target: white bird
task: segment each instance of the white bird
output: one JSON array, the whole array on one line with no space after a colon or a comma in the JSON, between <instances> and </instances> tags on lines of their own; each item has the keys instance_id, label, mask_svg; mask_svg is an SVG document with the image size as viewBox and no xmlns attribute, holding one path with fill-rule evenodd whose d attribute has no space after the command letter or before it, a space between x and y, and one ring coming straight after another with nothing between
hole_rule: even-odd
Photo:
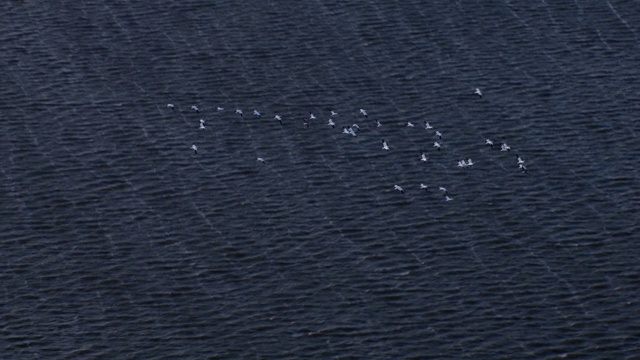
<instances>
[{"instance_id":1,"label":"white bird","mask_svg":"<svg viewBox=\"0 0 640 360\"><path fill-rule=\"evenodd\" d=\"M447 193L447 189L443 187L439 187L439 190L445 193L446 194Z\"/></svg>"},{"instance_id":2,"label":"white bird","mask_svg":"<svg viewBox=\"0 0 640 360\"><path fill-rule=\"evenodd\" d=\"M433 128L430 124L429 122L425 121L425 129L431 129Z\"/></svg>"},{"instance_id":3,"label":"white bird","mask_svg":"<svg viewBox=\"0 0 640 360\"><path fill-rule=\"evenodd\" d=\"M367 110L361 109L359 110L360 114L362 114L365 118L369 116L368 115L366 111Z\"/></svg>"},{"instance_id":4,"label":"white bird","mask_svg":"<svg viewBox=\"0 0 640 360\"><path fill-rule=\"evenodd\" d=\"M502 143L501 146L501 151L509 151L511 149L506 143Z\"/></svg>"},{"instance_id":5,"label":"white bird","mask_svg":"<svg viewBox=\"0 0 640 360\"><path fill-rule=\"evenodd\" d=\"M343 133L346 134L350 134L349 129L349 128L345 126L344 128L343 126Z\"/></svg>"},{"instance_id":6,"label":"white bird","mask_svg":"<svg viewBox=\"0 0 640 360\"><path fill-rule=\"evenodd\" d=\"M441 145L440 143L436 141L433 146L439 150L437 151L440 151Z\"/></svg>"},{"instance_id":7,"label":"white bird","mask_svg":"<svg viewBox=\"0 0 640 360\"><path fill-rule=\"evenodd\" d=\"M383 138L382 143L383 145L382 149L389 151L389 148L387 143Z\"/></svg>"},{"instance_id":8,"label":"white bird","mask_svg":"<svg viewBox=\"0 0 640 360\"><path fill-rule=\"evenodd\" d=\"M474 94L479 95L477 96L481 97L483 96L482 91L478 88L476 88Z\"/></svg>"},{"instance_id":9,"label":"white bird","mask_svg":"<svg viewBox=\"0 0 640 360\"><path fill-rule=\"evenodd\" d=\"M458 161L457 167L462 168L468 167L467 166L467 165L464 160L459 160L461 161Z\"/></svg>"},{"instance_id":10,"label":"white bird","mask_svg":"<svg viewBox=\"0 0 640 360\"><path fill-rule=\"evenodd\" d=\"M274 118L275 120L279 121L280 124L282 124L282 119L280 115L275 115Z\"/></svg>"},{"instance_id":11,"label":"white bird","mask_svg":"<svg viewBox=\"0 0 640 360\"><path fill-rule=\"evenodd\" d=\"M376 120L376 125L377 127L381 127L382 125L382 123L380 121L376 119L375 122Z\"/></svg>"},{"instance_id":12,"label":"white bird","mask_svg":"<svg viewBox=\"0 0 640 360\"><path fill-rule=\"evenodd\" d=\"M316 118L313 113L310 112L310 114L309 119L311 120L315 120Z\"/></svg>"},{"instance_id":13,"label":"white bird","mask_svg":"<svg viewBox=\"0 0 640 360\"><path fill-rule=\"evenodd\" d=\"M527 169L524 164L519 164L519 169L522 170L523 173L527 173Z\"/></svg>"},{"instance_id":14,"label":"white bird","mask_svg":"<svg viewBox=\"0 0 640 360\"><path fill-rule=\"evenodd\" d=\"M423 190L428 191L428 186L423 183L420 184L420 189L425 189Z\"/></svg>"},{"instance_id":15,"label":"white bird","mask_svg":"<svg viewBox=\"0 0 640 360\"><path fill-rule=\"evenodd\" d=\"M173 104L169 103L168 105L167 103L167 108L169 108L173 110L175 110L175 106Z\"/></svg>"},{"instance_id":16,"label":"white bird","mask_svg":"<svg viewBox=\"0 0 640 360\"><path fill-rule=\"evenodd\" d=\"M445 201L451 201L454 199L452 198L447 195L445 195Z\"/></svg>"},{"instance_id":17,"label":"white bird","mask_svg":"<svg viewBox=\"0 0 640 360\"><path fill-rule=\"evenodd\" d=\"M261 117L261 114L258 110L254 110L253 113L253 115L259 118Z\"/></svg>"},{"instance_id":18,"label":"white bird","mask_svg":"<svg viewBox=\"0 0 640 360\"><path fill-rule=\"evenodd\" d=\"M328 122L328 126L332 126L330 127L335 128L335 124L333 120L331 119L329 119Z\"/></svg>"},{"instance_id":19,"label":"white bird","mask_svg":"<svg viewBox=\"0 0 640 360\"><path fill-rule=\"evenodd\" d=\"M354 137L358 136L357 135L355 131L354 131L352 127L349 127L348 130L349 134L350 134Z\"/></svg>"},{"instance_id":20,"label":"white bird","mask_svg":"<svg viewBox=\"0 0 640 360\"><path fill-rule=\"evenodd\" d=\"M524 164L524 160L517 154L516 153L517 159L518 164Z\"/></svg>"},{"instance_id":21,"label":"white bird","mask_svg":"<svg viewBox=\"0 0 640 360\"><path fill-rule=\"evenodd\" d=\"M257 157L257 161L262 163L265 164L266 164L266 160L265 159L261 157Z\"/></svg>"},{"instance_id":22,"label":"white bird","mask_svg":"<svg viewBox=\"0 0 640 360\"><path fill-rule=\"evenodd\" d=\"M235 114L239 114L242 118L243 116L243 111L240 109L236 109L235 112Z\"/></svg>"},{"instance_id":23,"label":"white bird","mask_svg":"<svg viewBox=\"0 0 640 360\"><path fill-rule=\"evenodd\" d=\"M193 105L192 107L191 105L191 109L196 112L199 113L199 110L197 106Z\"/></svg>"},{"instance_id":24,"label":"white bird","mask_svg":"<svg viewBox=\"0 0 640 360\"><path fill-rule=\"evenodd\" d=\"M202 119L199 119L199 121L202 125L203 124L206 122Z\"/></svg>"},{"instance_id":25,"label":"white bird","mask_svg":"<svg viewBox=\"0 0 640 360\"><path fill-rule=\"evenodd\" d=\"M305 128L309 128L310 126L310 125L309 121L305 119L304 122L304 126Z\"/></svg>"},{"instance_id":26,"label":"white bird","mask_svg":"<svg viewBox=\"0 0 640 360\"><path fill-rule=\"evenodd\" d=\"M436 136L440 139L441 139L442 135L440 131L436 131L435 133L435 137Z\"/></svg>"},{"instance_id":27,"label":"white bird","mask_svg":"<svg viewBox=\"0 0 640 360\"><path fill-rule=\"evenodd\" d=\"M200 122L200 124L199 129L204 130L205 128L204 122Z\"/></svg>"},{"instance_id":28,"label":"white bird","mask_svg":"<svg viewBox=\"0 0 640 360\"><path fill-rule=\"evenodd\" d=\"M427 162L428 159L425 153L422 153L420 159L423 162Z\"/></svg>"},{"instance_id":29,"label":"white bird","mask_svg":"<svg viewBox=\"0 0 640 360\"><path fill-rule=\"evenodd\" d=\"M474 164L470 158L468 158L467 163L466 162L467 166L473 166Z\"/></svg>"},{"instance_id":30,"label":"white bird","mask_svg":"<svg viewBox=\"0 0 640 360\"><path fill-rule=\"evenodd\" d=\"M219 106L215 109L219 112L224 111L224 108L223 107L219 107Z\"/></svg>"},{"instance_id":31,"label":"white bird","mask_svg":"<svg viewBox=\"0 0 640 360\"><path fill-rule=\"evenodd\" d=\"M491 139L486 139L485 144L491 146L493 148L494 145L493 141L489 140Z\"/></svg>"},{"instance_id":32,"label":"white bird","mask_svg":"<svg viewBox=\"0 0 640 360\"><path fill-rule=\"evenodd\" d=\"M331 111L331 116L334 117L332 116L337 116L338 114L338 113L332 110Z\"/></svg>"},{"instance_id":33,"label":"white bird","mask_svg":"<svg viewBox=\"0 0 640 360\"><path fill-rule=\"evenodd\" d=\"M197 154L198 149L196 145L194 143L191 147L192 150L194 150L194 153Z\"/></svg>"},{"instance_id":34,"label":"white bird","mask_svg":"<svg viewBox=\"0 0 640 360\"><path fill-rule=\"evenodd\" d=\"M359 130L360 130L360 127L356 124L354 123L351 127L356 129Z\"/></svg>"},{"instance_id":35,"label":"white bird","mask_svg":"<svg viewBox=\"0 0 640 360\"><path fill-rule=\"evenodd\" d=\"M414 127L414 124L411 122L407 122L407 127Z\"/></svg>"},{"instance_id":36,"label":"white bird","mask_svg":"<svg viewBox=\"0 0 640 360\"><path fill-rule=\"evenodd\" d=\"M394 189L401 192L403 195L404 193L404 191L402 187L398 185L394 185Z\"/></svg>"}]
</instances>

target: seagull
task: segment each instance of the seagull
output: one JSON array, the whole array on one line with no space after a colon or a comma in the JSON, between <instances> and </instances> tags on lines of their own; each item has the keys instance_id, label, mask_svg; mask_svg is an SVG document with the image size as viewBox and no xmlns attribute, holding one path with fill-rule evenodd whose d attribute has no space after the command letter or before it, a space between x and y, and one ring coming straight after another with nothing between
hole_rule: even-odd
<instances>
[{"instance_id":1,"label":"seagull","mask_svg":"<svg viewBox=\"0 0 640 360\"><path fill-rule=\"evenodd\" d=\"M310 120L314 120L317 118L313 115L314 114L310 112L309 114L310 114L309 118Z\"/></svg>"},{"instance_id":2,"label":"seagull","mask_svg":"<svg viewBox=\"0 0 640 360\"><path fill-rule=\"evenodd\" d=\"M525 165L523 164L519 164L519 169L522 170L523 173L527 173L527 169Z\"/></svg>"},{"instance_id":3,"label":"seagull","mask_svg":"<svg viewBox=\"0 0 640 360\"><path fill-rule=\"evenodd\" d=\"M257 157L257 161L262 163L265 164L266 164L266 160L265 159L261 157Z\"/></svg>"},{"instance_id":4,"label":"seagull","mask_svg":"<svg viewBox=\"0 0 640 360\"><path fill-rule=\"evenodd\" d=\"M274 118L275 120L279 121L279 122L282 126L282 119L280 115L275 115Z\"/></svg>"},{"instance_id":5,"label":"seagull","mask_svg":"<svg viewBox=\"0 0 640 360\"><path fill-rule=\"evenodd\" d=\"M305 119L304 122L304 126L305 128L309 128L310 124L308 120Z\"/></svg>"},{"instance_id":6,"label":"seagull","mask_svg":"<svg viewBox=\"0 0 640 360\"><path fill-rule=\"evenodd\" d=\"M192 150L194 150L194 153L197 154L198 149L196 145L194 143L191 147Z\"/></svg>"},{"instance_id":7,"label":"seagull","mask_svg":"<svg viewBox=\"0 0 640 360\"><path fill-rule=\"evenodd\" d=\"M517 157L517 161L519 165L522 164L524 164L524 160L517 154L516 153Z\"/></svg>"},{"instance_id":8,"label":"seagull","mask_svg":"<svg viewBox=\"0 0 640 360\"><path fill-rule=\"evenodd\" d=\"M360 130L360 127L356 124L354 123L351 127L356 129L359 130Z\"/></svg>"},{"instance_id":9,"label":"seagull","mask_svg":"<svg viewBox=\"0 0 640 360\"><path fill-rule=\"evenodd\" d=\"M259 118L261 117L261 113L257 110L254 110L253 112L253 116L254 115Z\"/></svg>"},{"instance_id":10,"label":"seagull","mask_svg":"<svg viewBox=\"0 0 640 360\"><path fill-rule=\"evenodd\" d=\"M173 104L169 103L168 105L167 103L167 108L169 108L173 110L175 110L175 106Z\"/></svg>"},{"instance_id":11,"label":"seagull","mask_svg":"<svg viewBox=\"0 0 640 360\"><path fill-rule=\"evenodd\" d=\"M191 109L196 112L199 113L199 110L197 106L193 105L192 107L191 105Z\"/></svg>"},{"instance_id":12,"label":"seagull","mask_svg":"<svg viewBox=\"0 0 640 360\"><path fill-rule=\"evenodd\" d=\"M420 159L423 162L427 162L428 159L425 153L422 153Z\"/></svg>"},{"instance_id":13,"label":"seagull","mask_svg":"<svg viewBox=\"0 0 640 360\"><path fill-rule=\"evenodd\" d=\"M235 114L239 114L242 118L243 116L243 111L240 109L236 109L235 112Z\"/></svg>"},{"instance_id":14,"label":"seagull","mask_svg":"<svg viewBox=\"0 0 640 360\"><path fill-rule=\"evenodd\" d=\"M423 183L420 184L420 189L425 189L423 190L428 191L428 186Z\"/></svg>"},{"instance_id":15,"label":"seagull","mask_svg":"<svg viewBox=\"0 0 640 360\"><path fill-rule=\"evenodd\" d=\"M414 127L414 124L411 122L407 122L407 127Z\"/></svg>"},{"instance_id":16,"label":"seagull","mask_svg":"<svg viewBox=\"0 0 640 360\"><path fill-rule=\"evenodd\" d=\"M476 88L474 94L475 94L482 98L483 95L481 90L478 88Z\"/></svg>"},{"instance_id":17,"label":"seagull","mask_svg":"<svg viewBox=\"0 0 640 360\"><path fill-rule=\"evenodd\" d=\"M330 127L335 128L335 124L333 120L331 119L329 119L328 122L328 126L332 126Z\"/></svg>"},{"instance_id":18,"label":"seagull","mask_svg":"<svg viewBox=\"0 0 640 360\"><path fill-rule=\"evenodd\" d=\"M430 124L429 122L425 121L425 129L431 129L433 128Z\"/></svg>"},{"instance_id":19,"label":"seagull","mask_svg":"<svg viewBox=\"0 0 640 360\"><path fill-rule=\"evenodd\" d=\"M394 185L394 189L401 192L403 195L404 193L404 191L402 187L398 185Z\"/></svg>"},{"instance_id":20,"label":"seagull","mask_svg":"<svg viewBox=\"0 0 640 360\"><path fill-rule=\"evenodd\" d=\"M343 129L343 133L346 134L350 134L349 130L347 126L344 126Z\"/></svg>"},{"instance_id":21,"label":"seagull","mask_svg":"<svg viewBox=\"0 0 640 360\"><path fill-rule=\"evenodd\" d=\"M436 141L433 146L439 150L437 151L440 151L441 145L441 144Z\"/></svg>"},{"instance_id":22,"label":"seagull","mask_svg":"<svg viewBox=\"0 0 640 360\"><path fill-rule=\"evenodd\" d=\"M468 158L467 163L466 162L467 166L473 166L474 164L470 158Z\"/></svg>"},{"instance_id":23,"label":"seagull","mask_svg":"<svg viewBox=\"0 0 640 360\"><path fill-rule=\"evenodd\" d=\"M443 187L439 187L439 190L445 193L446 195L447 193L447 189Z\"/></svg>"},{"instance_id":24,"label":"seagull","mask_svg":"<svg viewBox=\"0 0 640 360\"><path fill-rule=\"evenodd\" d=\"M502 143L501 146L501 151L509 151L511 149L506 143Z\"/></svg>"},{"instance_id":25,"label":"seagull","mask_svg":"<svg viewBox=\"0 0 640 360\"><path fill-rule=\"evenodd\" d=\"M451 201L454 199L452 198L447 195L445 195L445 201Z\"/></svg>"},{"instance_id":26,"label":"seagull","mask_svg":"<svg viewBox=\"0 0 640 360\"><path fill-rule=\"evenodd\" d=\"M201 121L200 124L199 129L204 130L205 128L204 121Z\"/></svg>"},{"instance_id":27,"label":"seagull","mask_svg":"<svg viewBox=\"0 0 640 360\"><path fill-rule=\"evenodd\" d=\"M491 146L493 148L494 145L493 141L489 140L491 139L486 139L485 144Z\"/></svg>"},{"instance_id":28,"label":"seagull","mask_svg":"<svg viewBox=\"0 0 640 360\"><path fill-rule=\"evenodd\" d=\"M457 167L462 168L468 167L467 166L467 162L466 164L464 160L459 160L461 161L458 161Z\"/></svg>"},{"instance_id":29,"label":"seagull","mask_svg":"<svg viewBox=\"0 0 640 360\"><path fill-rule=\"evenodd\" d=\"M437 131L436 130L435 134L440 140L442 136L441 132Z\"/></svg>"},{"instance_id":30,"label":"seagull","mask_svg":"<svg viewBox=\"0 0 640 360\"><path fill-rule=\"evenodd\" d=\"M199 121L202 125L203 124L206 122L202 119L199 119Z\"/></svg>"},{"instance_id":31,"label":"seagull","mask_svg":"<svg viewBox=\"0 0 640 360\"><path fill-rule=\"evenodd\" d=\"M367 110L361 109L359 110L360 114L362 114L366 119L368 116L368 115L366 111Z\"/></svg>"},{"instance_id":32,"label":"seagull","mask_svg":"<svg viewBox=\"0 0 640 360\"><path fill-rule=\"evenodd\" d=\"M224 111L224 108L223 107L219 107L219 106L215 109L219 112Z\"/></svg>"},{"instance_id":33,"label":"seagull","mask_svg":"<svg viewBox=\"0 0 640 360\"><path fill-rule=\"evenodd\" d=\"M349 134L350 134L355 137L358 135L356 133L351 126L350 128L349 126L348 130Z\"/></svg>"},{"instance_id":34,"label":"seagull","mask_svg":"<svg viewBox=\"0 0 640 360\"><path fill-rule=\"evenodd\" d=\"M338 114L338 113L332 110L331 111L331 116L337 116Z\"/></svg>"},{"instance_id":35,"label":"seagull","mask_svg":"<svg viewBox=\"0 0 640 360\"><path fill-rule=\"evenodd\" d=\"M383 145L382 149L389 151L389 148L387 143L383 138L382 143Z\"/></svg>"},{"instance_id":36,"label":"seagull","mask_svg":"<svg viewBox=\"0 0 640 360\"><path fill-rule=\"evenodd\" d=\"M376 120L376 125L377 127L381 127L382 125L380 121L376 119L375 122Z\"/></svg>"}]
</instances>

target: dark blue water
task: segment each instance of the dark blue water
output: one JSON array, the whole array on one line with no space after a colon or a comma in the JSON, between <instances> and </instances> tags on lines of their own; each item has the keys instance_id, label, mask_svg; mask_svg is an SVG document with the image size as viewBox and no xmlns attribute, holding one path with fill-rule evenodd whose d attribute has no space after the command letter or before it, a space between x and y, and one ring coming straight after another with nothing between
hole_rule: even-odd
<instances>
[{"instance_id":1,"label":"dark blue water","mask_svg":"<svg viewBox=\"0 0 640 360\"><path fill-rule=\"evenodd\" d=\"M1 357L7 359L61 358L180 359L184 358L533 359L579 358L634 359L640 352L640 232L639 137L640 3L629 1L372 1L359 3L335 1L77 1L7 0L0 4L0 272ZM358 123L357 137L341 133L343 127ZM475 165L462 170L455 164L470 157ZM519 170L515 154L521 155L529 172ZM336 129L326 125L334 109ZM508 152L498 150L504 141L513 148ZM446 186L450 202L438 188ZM488 137L497 147L484 145Z\"/></svg>"}]
</instances>

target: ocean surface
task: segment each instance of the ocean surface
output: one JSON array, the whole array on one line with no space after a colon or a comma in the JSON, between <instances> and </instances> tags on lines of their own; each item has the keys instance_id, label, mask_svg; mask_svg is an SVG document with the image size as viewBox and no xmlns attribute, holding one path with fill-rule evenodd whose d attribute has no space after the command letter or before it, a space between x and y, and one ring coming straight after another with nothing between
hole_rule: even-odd
<instances>
[{"instance_id":1,"label":"ocean surface","mask_svg":"<svg viewBox=\"0 0 640 360\"><path fill-rule=\"evenodd\" d=\"M0 359L640 359L640 24L640 2L619 0L373 1L257 1L5 0L0 7ZM473 159L474 166L457 167L462 159ZM518 168L517 154L525 163L527 173ZM342 132L352 124L356 137Z\"/></svg>"}]
</instances>

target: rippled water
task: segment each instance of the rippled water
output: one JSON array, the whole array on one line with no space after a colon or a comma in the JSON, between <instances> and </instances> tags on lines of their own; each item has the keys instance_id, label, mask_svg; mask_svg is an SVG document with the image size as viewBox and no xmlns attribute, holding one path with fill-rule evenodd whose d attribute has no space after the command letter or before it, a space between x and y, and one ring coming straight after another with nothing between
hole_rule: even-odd
<instances>
[{"instance_id":1,"label":"rippled water","mask_svg":"<svg viewBox=\"0 0 640 360\"><path fill-rule=\"evenodd\" d=\"M472 1L376 1L356 4L333 1L276 2L128 1L23 1L2 1L0 21L0 202L2 358L456 358L483 359L546 358L635 358L640 341L639 272L638 108L640 9L636 2ZM485 145L486 137L513 147L509 153ZM342 127L358 123L357 138L342 133ZM471 157L476 165L466 169L456 168L457 161ZM518 171L516 152L526 161L527 175ZM326 126L332 109L337 128ZM442 185L454 201L443 201ZM305 127L310 111L317 118ZM382 151L382 138L392 149Z\"/></svg>"}]
</instances>

